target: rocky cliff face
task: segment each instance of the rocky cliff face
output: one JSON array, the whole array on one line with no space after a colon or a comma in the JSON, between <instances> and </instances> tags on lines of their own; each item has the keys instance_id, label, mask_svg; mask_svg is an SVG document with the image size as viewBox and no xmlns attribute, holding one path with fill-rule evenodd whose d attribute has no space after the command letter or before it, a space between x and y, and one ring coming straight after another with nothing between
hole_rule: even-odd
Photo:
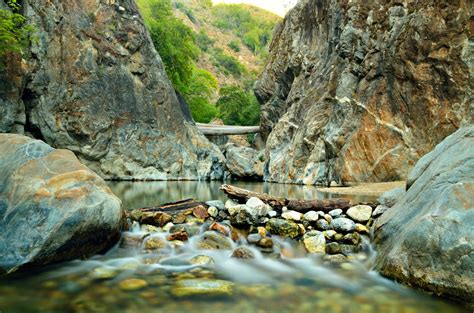
<instances>
[{"instance_id":1,"label":"rocky cliff face","mask_svg":"<svg viewBox=\"0 0 474 313\"><path fill-rule=\"evenodd\" d=\"M340 183L359 181L383 181L405 179L409 170L420 156L428 152L439 142L462 125L471 123L474 115L473 97L474 73L474 30L469 1L361 1L301 0L276 30L268 63L254 91L262 104L262 132L267 141L266 156L266 179L272 181L312 184L328 184L333 181Z\"/></svg>"},{"instance_id":2,"label":"rocky cliff face","mask_svg":"<svg viewBox=\"0 0 474 313\"><path fill-rule=\"evenodd\" d=\"M80 159L103 177L117 179L201 179L222 177L224 169L222 153L205 139L190 122L186 121L174 91L164 71L161 60L155 50L133 0L100 0L60 1L24 1L24 13L36 29L37 42L32 46L27 76L21 76L14 82L2 82L0 89L3 109L0 127L1 132L21 132L22 128L55 147L65 148L73 151Z\"/></svg>"}]
</instances>

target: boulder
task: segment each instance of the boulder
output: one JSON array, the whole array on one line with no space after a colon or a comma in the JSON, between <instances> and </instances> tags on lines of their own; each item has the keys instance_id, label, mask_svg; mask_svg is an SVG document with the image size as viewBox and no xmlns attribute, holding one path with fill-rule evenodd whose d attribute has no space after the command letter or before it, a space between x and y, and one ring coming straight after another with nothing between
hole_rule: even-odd
<instances>
[{"instance_id":1,"label":"boulder","mask_svg":"<svg viewBox=\"0 0 474 313\"><path fill-rule=\"evenodd\" d=\"M261 104L261 134L266 141L265 166L265 180L285 183L318 184L404 180L416 161L464 123L473 122L472 105L472 92L474 84L472 30L469 26L471 17L469 1L368 1L364 0L334 1L300 0L276 29L265 68L255 86L255 93Z\"/></svg>"},{"instance_id":2,"label":"boulder","mask_svg":"<svg viewBox=\"0 0 474 313\"><path fill-rule=\"evenodd\" d=\"M356 205L356 206L349 208L346 213L352 219L358 222L367 222L370 218L372 215L372 211L373 211L372 207L371 207L367 205Z\"/></svg>"},{"instance_id":3,"label":"boulder","mask_svg":"<svg viewBox=\"0 0 474 313\"><path fill-rule=\"evenodd\" d=\"M409 175L407 185L408 190L398 202L384 213L375 223L375 241L378 251L375 267L384 275L406 283L441 295L458 299L474 304L474 163L474 126L468 126L459 130L447 138L428 154L421 158Z\"/></svg>"},{"instance_id":4,"label":"boulder","mask_svg":"<svg viewBox=\"0 0 474 313\"><path fill-rule=\"evenodd\" d=\"M81 161L104 178L129 180L134 179L160 180L175 179L218 179L224 176L224 157L217 147L209 142L198 130L191 118L185 103L179 100L167 76L162 62L154 46L134 1L68 1L54 2L42 0L23 2L22 9L29 23L34 26L37 39L32 44L29 52L32 57L24 62L26 66L14 63L12 71L0 72L0 132L27 132L55 147L68 149L74 152ZM21 74L21 67L27 67L26 75Z\"/></svg>"},{"instance_id":5,"label":"boulder","mask_svg":"<svg viewBox=\"0 0 474 313\"><path fill-rule=\"evenodd\" d=\"M226 164L227 170L231 173L232 177L237 178L241 178L257 180L262 180L263 174L263 152L260 152L252 148L232 145L228 145L226 148Z\"/></svg>"},{"instance_id":6,"label":"boulder","mask_svg":"<svg viewBox=\"0 0 474 313\"><path fill-rule=\"evenodd\" d=\"M121 207L121 202L111 191L104 181L96 174L80 163L72 152L65 150L56 150L43 142L19 135L7 134L0 134L0 271L11 272L19 269L90 256L105 250L119 240L124 214Z\"/></svg>"}]
</instances>

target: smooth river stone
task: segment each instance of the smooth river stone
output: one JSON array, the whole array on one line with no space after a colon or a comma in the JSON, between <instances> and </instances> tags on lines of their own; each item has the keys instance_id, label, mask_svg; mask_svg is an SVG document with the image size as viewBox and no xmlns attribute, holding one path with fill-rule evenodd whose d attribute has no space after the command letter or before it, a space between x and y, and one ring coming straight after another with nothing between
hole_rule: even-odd
<instances>
[{"instance_id":1,"label":"smooth river stone","mask_svg":"<svg viewBox=\"0 0 474 313\"><path fill-rule=\"evenodd\" d=\"M356 227L354 221L351 220L347 218L335 218L331 224L335 231L340 232L346 233L354 231Z\"/></svg>"},{"instance_id":2,"label":"smooth river stone","mask_svg":"<svg viewBox=\"0 0 474 313\"><path fill-rule=\"evenodd\" d=\"M358 222L367 222L370 218L372 214L372 207L371 207L367 205L359 205L352 207L347 210L347 215L354 220Z\"/></svg>"}]
</instances>

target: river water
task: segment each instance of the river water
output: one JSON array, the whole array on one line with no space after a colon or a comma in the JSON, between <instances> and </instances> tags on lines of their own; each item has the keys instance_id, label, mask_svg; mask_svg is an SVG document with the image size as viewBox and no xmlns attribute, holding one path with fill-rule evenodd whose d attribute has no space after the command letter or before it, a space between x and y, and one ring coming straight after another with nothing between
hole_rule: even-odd
<instances>
[{"instance_id":1,"label":"river water","mask_svg":"<svg viewBox=\"0 0 474 313\"><path fill-rule=\"evenodd\" d=\"M143 252L142 248L126 245L118 245L105 255L52 266L40 272L0 279L0 312L222 312L395 312L469 312L459 305L412 290L384 278L370 270L375 254L369 243L365 243L363 252L356 255L351 263L328 264L318 257L308 256L297 242L276 238L281 257L265 256L252 247L246 246L256 255L254 260L231 259L229 250L201 250L196 245L197 235L183 245L166 247L157 254ZM110 182L111 188L122 200L127 209L154 205L186 198L195 198L200 200L227 199L218 190L221 183L197 182ZM318 192L314 187L238 182L238 186L256 191L292 198L324 198L332 196ZM214 263L199 266L190 262L197 256L211 257ZM136 224L125 236L139 236L144 231ZM244 241L237 241L234 246L245 245ZM355 200L373 200L369 197L361 197ZM166 233L155 235L165 237Z\"/></svg>"}]
</instances>

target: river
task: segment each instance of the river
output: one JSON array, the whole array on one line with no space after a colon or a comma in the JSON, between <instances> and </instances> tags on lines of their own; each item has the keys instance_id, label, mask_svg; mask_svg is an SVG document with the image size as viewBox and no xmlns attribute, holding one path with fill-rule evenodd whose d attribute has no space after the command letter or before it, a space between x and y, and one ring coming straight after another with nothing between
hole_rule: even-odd
<instances>
[{"instance_id":1,"label":"river","mask_svg":"<svg viewBox=\"0 0 474 313\"><path fill-rule=\"evenodd\" d=\"M336 265L328 264L316 256L308 256L297 242L281 239L277 242L281 257L264 255L252 247L247 246L255 255L255 259L245 260L230 258L228 250L203 250L198 248L195 240L191 239L183 245L166 248L158 255L147 253L135 247L118 245L106 254L86 260L78 260L48 267L40 272L16 275L7 279L0 280L0 313L21 312L267 312L398 312L468 312L464 308L454 303L413 290L386 279L370 270L375 254L369 243L365 242L363 253L354 258L353 262ZM122 200L126 209L149 206L187 198L195 198L200 200L227 199L219 190L220 182L110 182L111 188ZM332 195L319 192L316 188L303 186L237 182L238 186L252 190L290 198L326 198ZM211 257L214 263L199 267L189 261L197 256ZM136 225L127 235L141 234L142 230ZM372 201L373 197L358 196L360 200ZM193 294L195 285L199 285L198 292ZM241 242L234 245L246 245Z\"/></svg>"}]
</instances>

